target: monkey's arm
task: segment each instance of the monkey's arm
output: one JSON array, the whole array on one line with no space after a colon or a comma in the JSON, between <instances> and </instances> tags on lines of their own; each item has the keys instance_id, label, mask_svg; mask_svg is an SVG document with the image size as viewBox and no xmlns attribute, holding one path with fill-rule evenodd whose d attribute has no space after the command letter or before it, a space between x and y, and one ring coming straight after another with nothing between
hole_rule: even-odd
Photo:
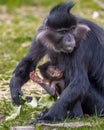
<instances>
[{"instance_id":1,"label":"monkey's arm","mask_svg":"<svg viewBox=\"0 0 104 130\"><path fill-rule=\"evenodd\" d=\"M44 83L40 83L40 84L42 87L43 88L52 96L54 97L55 95L56 97L55 92L55 88L51 87L49 87L46 83L42 82Z\"/></svg>"},{"instance_id":2,"label":"monkey's arm","mask_svg":"<svg viewBox=\"0 0 104 130\"><path fill-rule=\"evenodd\" d=\"M18 105L19 103L20 105L20 98L19 98L21 94L21 86L26 82L29 80L29 73L34 70L34 66L35 68L37 64L42 57L46 54L46 50L44 46L40 43L38 43L34 40L36 39L34 39L29 51L25 57L20 61L13 73L12 77L10 81L10 89L13 102L14 103Z\"/></svg>"},{"instance_id":3,"label":"monkey's arm","mask_svg":"<svg viewBox=\"0 0 104 130\"><path fill-rule=\"evenodd\" d=\"M37 83L48 92L51 96L55 96L55 85L54 87L52 83L52 87L51 84L49 87L38 75L38 74L33 71L30 73L30 78L32 81Z\"/></svg>"}]
</instances>

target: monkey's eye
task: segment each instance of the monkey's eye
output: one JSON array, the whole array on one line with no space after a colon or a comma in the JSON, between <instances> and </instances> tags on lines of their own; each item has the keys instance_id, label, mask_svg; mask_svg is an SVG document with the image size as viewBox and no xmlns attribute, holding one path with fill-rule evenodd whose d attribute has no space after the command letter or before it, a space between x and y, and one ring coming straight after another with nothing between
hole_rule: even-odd
<instances>
[{"instance_id":1,"label":"monkey's eye","mask_svg":"<svg viewBox=\"0 0 104 130\"><path fill-rule=\"evenodd\" d=\"M57 30L57 32L63 35L67 33L72 33L75 29L76 26L72 25L74 26L72 26L69 28L62 28Z\"/></svg>"},{"instance_id":2,"label":"monkey's eye","mask_svg":"<svg viewBox=\"0 0 104 130\"><path fill-rule=\"evenodd\" d=\"M71 26L70 29L71 32L74 31L76 26Z\"/></svg>"},{"instance_id":3,"label":"monkey's eye","mask_svg":"<svg viewBox=\"0 0 104 130\"><path fill-rule=\"evenodd\" d=\"M60 32L63 34L65 34L69 32L68 30L64 30Z\"/></svg>"},{"instance_id":4,"label":"monkey's eye","mask_svg":"<svg viewBox=\"0 0 104 130\"><path fill-rule=\"evenodd\" d=\"M56 31L61 34L65 34L69 32L69 30L60 30L62 29Z\"/></svg>"}]
</instances>

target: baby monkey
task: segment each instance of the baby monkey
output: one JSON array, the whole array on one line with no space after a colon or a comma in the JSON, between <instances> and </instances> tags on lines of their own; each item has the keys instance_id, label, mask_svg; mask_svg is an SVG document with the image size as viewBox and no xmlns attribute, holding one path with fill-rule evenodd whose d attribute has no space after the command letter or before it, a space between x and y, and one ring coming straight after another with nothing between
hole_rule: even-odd
<instances>
[{"instance_id":1,"label":"baby monkey","mask_svg":"<svg viewBox=\"0 0 104 130\"><path fill-rule=\"evenodd\" d=\"M63 90L64 90L65 86L63 72L57 68L57 67L53 65L48 65L50 64L46 63L40 66L39 67L40 72L43 77L43 79L40 77L39 77L37 73L33 71L30 73L30 79L35 82L42 86L49 94L55 98L59 97ZM48 83L48 84L46 83L47 81Z\"/></svg>"}]
</instances>

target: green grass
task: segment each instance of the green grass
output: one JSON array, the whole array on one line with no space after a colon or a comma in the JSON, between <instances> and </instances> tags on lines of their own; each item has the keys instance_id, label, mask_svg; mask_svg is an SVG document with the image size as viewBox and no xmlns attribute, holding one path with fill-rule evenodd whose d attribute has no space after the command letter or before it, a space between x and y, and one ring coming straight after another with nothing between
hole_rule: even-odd
<instances>
[{"instance_id":1,"label":"green grass","mask_svg":"<svg viewBox=\"0 0 104 130\"><path fill-rule=\"evenodd\" d=\"M21 109L21 111L19 115L15 120L7 121L1 121L0 128L0 130L10 130L11 125L12 127L15 126L25 126L30 125L29 123L31 119L32 119L37 116L42 109L37 108L39 107L35 108L31 108L25 105L23 105ZM77 128L73 128L73 130L103 130L104 128L104 120L103 118L99 118L95 115L96 116L88 117L87 117L83 119L78 118L74 119L67 119L60 123L64 123L63 124L67 122L67 123L74 122L72 123L77 122L82 122L86 123L89 122L93 125L91 127L87 126L85 126ZM5 116L9 116L12 110L13 110L13 106L4 99L0 104L0 110L1 108L0 115L0 119L3 120L4 120ZM51 128L49 127L44 127L39 124L40 125L36 125L34 126L36 130L52 130L52 126ZM65 127L67 128L62 127L58 128L56 126L56 130L72 130L72 128L71 128ZM45 108L44 106L43 108Z\"/></svg>"},{"instance_id":2,"label":"green grass","mask_svg":"<svg viewBox=\"0 0 104 130\"><path fill-rule=\"evenodd\" d=\"M24 106L23 105L21 114L14 120L10 122L5 122L5 116L9 115L9 114L12 109L11 105L8 102L8 97L10 101L9 82L10 78L13 70L20 60L26 54L28 50L35 33L37 29L42 22L43 18L47 15L50 8L57 3L61 2L62 0L33 0L32 1L28 0L12 0L0 0L0 4L2 4L2 6L0 6L0 130L9 130L10 126L23 125L28 125L28 121L33 117L35 117L35 114L34 109L31 109L26 106ZM72 12L78 16L90 19L98 24L102 27L104 27L104 13L100 6L96 4L93 0L86 0L88 1L82 0L77 0L76 5ZM78 128L74 128L74 130L100 130L104 129L104 119L100 118L96 117L92 117L84 119L79 119L69 120L66 122L77 121L82 121L87 122L85 121L93 122L93 126L91 128L87 127ZM93 19L92 16L94 11L98 11L99 15L98 19ZM29 95L35 93L36 95L36 90L30 92L29 88L25 90L25 87L24 89ZM41 126L37 126L36 130L42 130ZM3 97L7 97L3 100L2 99ZM65 128L61 128L63 129L65 130ZM70 130L69 128L66 129Z\"/></svg>"},{"instance_id":3,"label":"green grass","mask_svg":"<svg viewBox=\"0 0 104 130\"><path fill-rule=\"evenodd\" d=\"M46 7L51 5L52 6L56 4L57 3L63 2L63 0L56 0L58 1L50 0L14 0L16 1L12 0L0 0L0 4L5 5L10 8L13 7L19 7L24 5L28 6L29 5L34 6L38 5L37 6L43 5L41 6L46 6Z\"/></svg>"}]
</instances>

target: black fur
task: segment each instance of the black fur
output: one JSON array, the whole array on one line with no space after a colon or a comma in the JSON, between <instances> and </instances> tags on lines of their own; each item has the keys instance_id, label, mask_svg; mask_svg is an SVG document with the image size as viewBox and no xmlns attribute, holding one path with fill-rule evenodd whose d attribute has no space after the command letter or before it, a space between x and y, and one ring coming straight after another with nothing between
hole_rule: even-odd
<instances>
[{"instance_id":1,"label":"black fur","mask_svg":"<svg viewBox=\"0 0 104 130\"><path fill-rule=\"evenodd\" d=\"M28 54L24 57L16 68L13 76L10 83L10 87L12 94L13 101L18 104L19 102L19 92L21 87L29 78L28 79L29 72L33 70L33 67L36 67L37 64L40 59L47 53L53 65L57 65L59 69L60 69L64 72L65 78L65 83L66 87L62 94L61 93L60 99L57 100L52 108L43 116L43 120L60 120L64 119L67 115L67 109L72 109L76 103L80 101L81 103L85 98L86 94L89 94L89 88L94 95L94 97L92 100L92 104L96 104L97 103L94 99L95 97L99 97L99 100L104 98L104 78L103 80L104 74L104 30L95 24L87 20L79 18L73 15L69 12L70 13L63 11L57 11L57 7L52 10L47 18L46 23L41 27L42 29L46 25L54 29L56 29L62 27L68 28L79 23L81 24L85 24L92 30L90 31L89 31L87 36L85 40L79 44L79 47L74 50L71 54L67 53L59 52L55 52L50 48L48 48L43 42L41 43L37 43L34 38L34 40ZM68 3L66 4L61 4L58 8L60 7L61 10L64 10L65 6L66 7L68 11L67 4L69 4L69 9L72 4ZM101 111L104 107L104 100L101 100L101 106L103 107L98 106L99 111ZM91 81L94 85L94 86L92 90ZM92 105L92 109L93 108L95 107ZM42 30L41 28L39 31Z\"/></svg>"}]
</instances>

